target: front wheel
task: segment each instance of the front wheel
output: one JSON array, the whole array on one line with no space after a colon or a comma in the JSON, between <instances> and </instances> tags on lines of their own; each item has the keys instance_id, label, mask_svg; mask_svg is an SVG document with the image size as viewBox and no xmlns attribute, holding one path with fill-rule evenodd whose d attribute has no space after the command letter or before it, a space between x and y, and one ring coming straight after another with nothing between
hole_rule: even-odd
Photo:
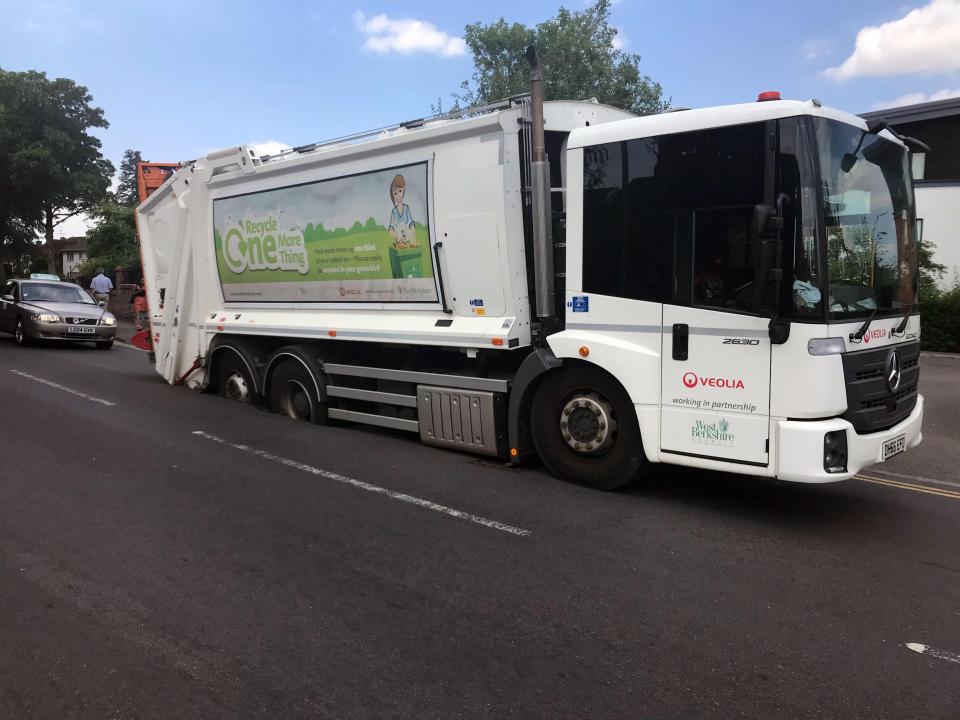
<instances>
[{"instance_id":1,"label":"front wheel","mask_svg":"<svg viewBox=\"0 0 960 720\"><path fill-rule=\"evenodd\" d=\"M537 390L531 409L533 440L542 462L551 473L561 479L601 490L610 490L623 486L636 476L646 464L636 412L630 399L620 385L602 372L584 367L576 367L557 371L547 376Z\"/></svg>"},{"instance_id":2,"label":"front wheel","mask_svg":"<svg viewBox=\"0 0 960 720\"><path fill-rule=\"evenodd\" d=\"M113 346L114 342L112 339L108 341L99 341L95 343L97 350L110 350Z\"/></svg>"},{"instance_id":3,"label":"front wheel","mask_svg":"<svg viewBox=\"0 0 960 720\"><path fill-rule=\"evenodd\" d=\"M254 382L245 364L237 355L231 353L222 358L217 368L217 380L216 385L221 395L228 399L244 403L250 403L254 401L255 389Z\"/></svg>"}]
</instances>

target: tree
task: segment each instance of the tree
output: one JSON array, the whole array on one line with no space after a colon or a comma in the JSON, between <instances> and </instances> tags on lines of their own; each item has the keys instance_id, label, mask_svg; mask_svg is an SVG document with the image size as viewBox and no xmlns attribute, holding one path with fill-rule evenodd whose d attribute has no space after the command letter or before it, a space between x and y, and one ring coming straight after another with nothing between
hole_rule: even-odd
<instances>
[{"instance_id":1,"label":"tree","mask_svg":"<svg viewBox=\"0 0 960 720\"><path fill-rule=\"evenodd\" d=\"M92 129L109 127L101 108L91 106L92 98L87 89L66 78L48 79L45 73L33 71L11 72L0 69L0 232L8 232L11 227L28 227L45 235L49 269L53 270L54 260L52 246L55 227L71 216L91 209L105 197L113 170L112 164L102 157L100 140L88 132Z\"/></svg>"},{"instance_id":2,"label":"tree","mask_svg":"<svg viewBox=\"0 0 960 720\"><path fill-rule=\"evenodd\" d=\"M935 244L929 241L922 241L919 246L919 299L922 306L940 297L941 293L939 284L947 270L946 266L934 260Z\"/></svg>"},{"instance_id":3,"label":"tree","mask_svg":"<svg viewBox=\"0 0 960 720\"><path fill-rule=\"evenodd\" d=\"M139 270L140 260L134 213L134 208L108 201L101 204L95 211L96 224L87 233L88 259L80 266L80 274L85 276L93 274L98 267L102 267L109 271L119 266Z\"/></svg>"},{"instance_id":4,"label":"tree","mask_svg":"<svg viewBox=\"0 0 960 720\"><path fill-rule=\"evenodd\" d=\"M546 99L596 100L643 115L660 112L669 107L669 100L664 100L662 86L640 72L640 56L618 48L616 43L617 31L610 23L611 0L598 0L595 4L580 12L571 12L561 7L556 17L545 21L533 28L518 23L508 24L503 18L492 24L475 23L466 26L464 38L474 60L473 84L466 80L461 86L462 93L453 95L457 104L456 109L491 102L527 92L529 88L529 70L524 55L525 47L532 44L536 47L544 69L544 91Z\"/></svg>"},{"instance_id":5,"label":"tree","mask_svg":"<svg viewBox=\"0 0 960 720\"><path fill-rule=\"evenodd\" d=\"M127 149L124 154L118 175L118 185L116 193L117 202L121 205L133 207L139 204L139 195L137 179L137 163L142 161L140 150Z\"/></svg>"}]
</instances>

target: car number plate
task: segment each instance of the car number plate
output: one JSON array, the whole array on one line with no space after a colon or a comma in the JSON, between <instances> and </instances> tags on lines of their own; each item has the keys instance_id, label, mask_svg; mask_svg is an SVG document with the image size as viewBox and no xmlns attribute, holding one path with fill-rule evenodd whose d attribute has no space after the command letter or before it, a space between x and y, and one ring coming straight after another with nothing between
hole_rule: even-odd
<instances>
[{"instance_id":1,"label":"car number plate","mask_svg":"<svg viewBox=\"0 0 960 720\"><path fill-rule=\"evenodd\" d=\"M882 455L882 459L886 460L891 457L905 451L905 435L901 435L888 441L883 444Z\"/></svg>"},{"instance_id":2,"label":"car number plate","mask_svg":"<svg viewBox=\"0 0 960 720\"><path fill-rule=\"evenodd\" d=\"M68 326L68 333L73 334L95 334L95 327L91 326Z\"/></svg>"}]
</instances>

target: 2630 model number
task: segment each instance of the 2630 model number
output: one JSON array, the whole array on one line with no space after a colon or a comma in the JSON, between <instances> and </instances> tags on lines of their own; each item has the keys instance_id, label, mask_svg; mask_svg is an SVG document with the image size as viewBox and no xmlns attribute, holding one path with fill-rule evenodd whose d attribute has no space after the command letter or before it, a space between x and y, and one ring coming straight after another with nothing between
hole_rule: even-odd
<instances>
[{"instance_id":1,"label":"2630 model number","mask_svg":"<svg viewBox=\"0 0 960 720\"><path fill-rule=\"evenodd\" d=\"M722 344L755 346L760 344L760 340L755 338L724 338Z\"/></svg>"}]
</instances>

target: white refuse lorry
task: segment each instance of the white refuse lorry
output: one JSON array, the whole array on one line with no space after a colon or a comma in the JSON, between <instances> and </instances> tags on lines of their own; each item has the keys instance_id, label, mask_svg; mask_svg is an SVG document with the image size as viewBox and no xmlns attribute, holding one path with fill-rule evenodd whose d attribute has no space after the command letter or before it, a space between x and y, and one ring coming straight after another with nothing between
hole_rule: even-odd
<instances>
[{"instance_id":1,"label":"white refuse lorry","mask_svg":"<svg viewBox=\"0 0 960 720\"><path fill-rule=\"evenodd\" d=\"M812 101L786 101L765 92L758 102L640 117L590 102L542 102L536 65L531 96L452 117L420 121L264 157L242 145L187 163L137 209L156 367L166 381L263 405L301 421L366 423L416 433L424 443L521 461L536 454L557 477L599 488L617 488L653 463L668 463L806 482L842 480L920 443L923 399L919 394L918 242L910 168L911 139Z\"/></svg>"}]
</instances>

